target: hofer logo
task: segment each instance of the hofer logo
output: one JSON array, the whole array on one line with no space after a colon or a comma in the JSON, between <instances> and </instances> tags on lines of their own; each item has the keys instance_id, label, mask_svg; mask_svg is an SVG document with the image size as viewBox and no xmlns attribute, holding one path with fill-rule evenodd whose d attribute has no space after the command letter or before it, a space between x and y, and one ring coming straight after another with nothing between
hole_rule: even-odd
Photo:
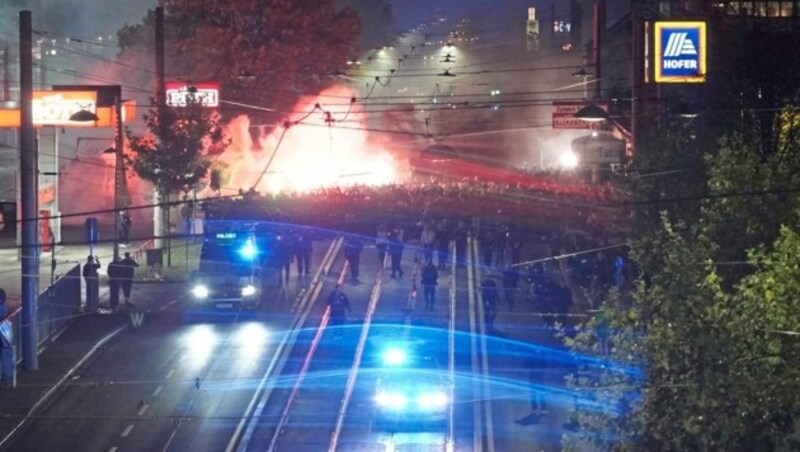
<instances>
[{"instance_id":1,"label":"hofer logo","mask_svg":"<svg viewBox=\"0 0 800 452\"><path fill-rule=\"evenodd\" d=\"M655 22L655 81L661 83L693 83L704 82L706 78L706 22Z\"/></svg>"}]
</instances>

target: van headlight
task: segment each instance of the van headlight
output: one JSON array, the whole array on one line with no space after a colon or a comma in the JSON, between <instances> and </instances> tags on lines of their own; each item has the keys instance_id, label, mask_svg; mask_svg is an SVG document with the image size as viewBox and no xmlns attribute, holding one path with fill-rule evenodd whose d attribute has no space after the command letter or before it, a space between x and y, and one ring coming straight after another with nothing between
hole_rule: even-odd
<instances>
[{"instance_id":1,"label":"van headlight","mask_svg":"<svg viewBox=\"0 0 800 452\"><path fill-rule=\"evenodd\" d=\"M254 296L256 293L256 288L253 284L248 284L241 289L241 294L243 297L247 297Z\"/></svg>"},{"instance_id":2,"label":"van headlight","mask_svg":"<svg viewBox=\"0 0 800 452\"><path fill-rule=\"evenodd\" d=\"M193 294L195 298L202 299L206 298L209 296L209 292L208 288L204 285L200 284L196 284L192 289L192 294Z\"/></svg>"}]
</instances>

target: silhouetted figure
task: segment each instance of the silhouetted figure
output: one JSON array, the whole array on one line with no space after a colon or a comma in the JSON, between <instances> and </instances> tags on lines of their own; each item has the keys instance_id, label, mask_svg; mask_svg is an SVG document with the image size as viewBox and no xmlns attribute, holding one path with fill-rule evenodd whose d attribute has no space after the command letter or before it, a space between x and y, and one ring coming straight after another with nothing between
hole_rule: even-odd
<instances>
[{"instance_id":1,"label":"silhouetted figure","mask_svg":"<svg viewBox=\"0 0 800 452\"><path fill-rule=\"evenodd\" d=\"M422 286L427 309L432 311L434 307L436 286L438 285L438 272L436 267L431 260L423 267L421 274L421 284Z\"/></svg>"},{"instance_id":2,"label":"silhouetted figure","mask_svg":"<svg viewBox=\"0 0 800 452\"><path fill-rule=\"evenodd\" d=\"M121 264L121 262L118 257L108 264L107 273L109 280L109 286L110 290L109 295L109 307L113 310L117 310L119 305L121 287L125 272L125 268Z\"/></svg>"},{"instance_id":3,"label":"silhouetted figure","mask_svg":"<svg viewBox=\"0 0 800 452\"><path fill-rule=\"evenodd\" d=\"M126 252L123 259L119 262L123 270L121 283L121 287L125 300L125 307L132 307L130 299L133 281L136 267L139 267L138 263L131 257L130 253Z\"/></svg>"},{"instance_id":4,"label":"silhouetted figure","mask_svg":"<svg viewBox=\"0 0 800 452\"><path fill-rule=\"evenodd\" d=\"M294 256L297 262L297 268L298 276L308 276L310 272L310 260L312 252L312 241L308 234L302 232L297 234L292 245L294 249Z\"/></svg>"},{"instance_id":5,"label":"silhouetted figure","mask_svg":"<svg viewBox=\"0 0 800 452\"><path fill-rule=\"evenodd\" d=\"M99 279L98 270L100 269L101 265L97 257L89 255L86 262L83 267L82 272L86 286L86 310L90 311L94 311L98 308L99 300Z\"/></svg>"},{"instance_id":6,"label":"silhouetted figure","mask_svg":"<svg viewBox=\"0 0 800 452\"><path fill-rule=\"evenodd\" d=\"M342 336L342 330L341 325L346 323L347 312L352 311L348 298L341 290L340 286L338 284L328 298L327 303L330 309L330 318L329 323L331 327L334 327L334 332L337 337Z\"/></svg>"},{"instance_id":7,"label":"silhouetted figure","mask_svg":"<svg viewBox=\"0 0 800 452\"><path fill-rule=\"evenodd\" d=\"M132 224L130 215L126 209L125 211L121 212L120 225L120 239L122 244L129 245L129 237Z\"/></svg>"},{"instance_id":8,"label":"silhouetted figure","mask_svg":"<svg viewBox=\"0 0 800 452\"><path fill-rule=\"evenodd\" d=\"M359 276L360 255L363 249L363 244L355 235L349 235L346 240L344 246L344 254L347 261L348 261L351 277L354 282L358 280Z\"/></svg>"},{"instance_id":9,"label":"silhouetted figure","mask_svg":"<svg viewBox=\"0 0 800 452\"><path fill-rule=\"evenodd\" d=\"M402 257L404 246L401 232L396 229L389 236L389 251L391 263L391 278L402 277L404 273L401 267Z\"/></svg>"}]
</instances>

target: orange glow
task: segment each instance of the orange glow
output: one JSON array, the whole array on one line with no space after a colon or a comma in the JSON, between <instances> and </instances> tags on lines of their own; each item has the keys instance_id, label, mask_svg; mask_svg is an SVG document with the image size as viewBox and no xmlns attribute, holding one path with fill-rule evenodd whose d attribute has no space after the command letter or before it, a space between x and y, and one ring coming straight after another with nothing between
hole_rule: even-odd
<instances>
[{"instance_id":1,"label":"orange glow","mask_svg":"<svg viewBox=\"0 0 800 452\"><path fill-rule=\"evenodd\" d=\"M356 95L347 88L335 87L324 91L319 98L305 98L293 110L300 112L311 112L319 102L321 110L316 110L305 119L306 113L296 114L284 120L292 124L287 130L280 125L269 135L260 139L260 150L255 150L249 132L251 126L248 117L238 117L229 123L227 131L232 140L226 151L218 157L224 169L223 185L226 192L234 192L239 189L249 189L258 180L274 152L274 159L255 189L261 192L276 193L282 191L303 191L326 187L356 185L381 185L397 182L402 172L403 165L394 152L367 132L359 129L363 124L364 116L359 105L355 103L348 115L350 97ZM325 105L324 100L343 105ZM327 114L333 119L333 123L326 122Z\"/></svg>"},{"instance_id":2,"label":"orange glow","mask_svg":"<svg viewBox=\"0 0 800 452\"><path fill-rule=\"evenodd\" d=\"M83 128L88 127L114 127L116 124L115 106L100 106L96 108L95 114L98 116L99 120L95 122L84 123L76 122L66 122L58 125L64 127L68 128L75 127ZM21 126L21 114L19 109L0 109L0 128L17 128ZM132 122L135 118L136 114L136 103L133 101L127 101L123 103L122 118L124 123ZM41 125L34 123L34 126L41 127Z\"/></svg>"}]
</instances>

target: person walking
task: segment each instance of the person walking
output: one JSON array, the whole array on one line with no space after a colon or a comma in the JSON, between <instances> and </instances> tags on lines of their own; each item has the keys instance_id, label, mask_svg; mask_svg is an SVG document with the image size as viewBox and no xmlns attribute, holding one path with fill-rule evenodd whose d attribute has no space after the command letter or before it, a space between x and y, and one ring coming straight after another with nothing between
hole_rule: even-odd
<instances>
[{"instance_id":1,"label":"person walking","mask_svg":"<svg viewBox=\"0 0 800 452\"><path fill-rule=\"evenodd\" d=\"M121 237L121 241L125 246L129 246L129 237L132 224L131 218L129 213L127 210L123 210L120 215L121 215L120 221Z\"/></svg>"},{"instance_id":2,"label":"person walking","mask_svg":"<svg viewBox=\"0 0 800 452\"><path fill-rule=\"evenodd\" d=\"M421 274L421 283L423 290L426 306L429 311L434 311L435 293L438 282L438 270L431 260L424 265Z\"/></svg>"},{"instance_id":3,"label":"person walking","mask_svg":"<svg viewBox=\"0 0 800 452\"><path fill-rule=\"evenodd\" d=\"M389 232L385 224L380 224L377 230L375 243L379 261L381 266L384 265L387 252L388 240Z\"/></svg>"},{"instance_id":4,"label":"person walking","mask_svg":"<svg viewBox=\"0 0 800 452\"><path fill-rule=\"evenodd\" d=\"M334 328L335 328L334 333L337 338L342 336L343 332L341 326L346 323L347 312L351 312L352 310L348 297L341 291L341 287L337 284L327 300L327 304L330 310L329 325Z\"/></svg>"},{"instance_id":5,"label":"person walking","mask_svg":"<svg viewBox=\"0 0 800 452\"><path fill-rule=\"evenodd\" d=\"M494 323L497 313L497 306L499 299L499 293L496 282L490 277L486 277L481 284L481 294L484 311L484 319L487 331L492 333L494 330Z\"/></svg>"},{"instance_id":6,"label":"person walking","mask_svg":"<svg viewBox=\"0 0 800 452\"><path fill-rule=\"evenodd\" d=\"M436 234L437 259L439 271L447 269L447 262L449 257L450 237L446 225L442 225L439 229Z\"/></svg>"},{"instance_id":7,"label":"person walking","mask_svg":"<svg viewBox=\"0 0 800 452\"><path fill-rule=\"evenodd\" d=\"M402 239L402 234L396 229L389 234L389 251L391 263L391 278L396 279L394 278L402 277L404 272L401 267L402 257L404 246Z\"/></svg>"},{"instance_id":8,"label":"person walking","mask_svg":"<svg viewBox=\"0 0 800 452\"><path fill-rule=\"evenodd\" d=\"M83 267L82 273L86 286L86 300L85 309L88 311L96 311L99 304L99 276L98 271L101 265L97 256L89 255L86 262Z\"/></svg>"},{"instance_id":9,"label":"person walking","mask_svg":"<svg viewBox=\"0 0 800 452\"><path fill-rule=\"evenodd\" d=\"M424 263L432 262L435 243L436 237L436 233L434 229L431 224L426 224L423 229L422 234L421 232L420 242L423 248L424 256Z\"/></svg>"},{"instance_id":10,"label":"person walking","mask_svg":"<svg viewBox=\"0 0 800 452\"><path fill-rule=\"evenodd\" d=\"M109 280L109 286L110 290L109 295L109 306L112 311L116 311L118 309L120 298L120 292L125 271L125 268L122 266L119 258L116 258L110 262L107 268L107 273Z\"/></svg>"},{"instance_id":11,"label":"person walking","mask_svg":"<svg viewBox=\"0 0 800 452\"><path fill-rule=\"evenodd\" d=\"M300 277L310 275L310 259L312 252L312 241L306 232L299 232L296 236L292 244L294 250L294 254L297 264L297 272Z\"/></svg>"},{"instance_id":12,"label":"person walking","mask_svg":"<svg viewBox=\"0 0 800 452\"><path fill-rule=\"evenodd\" d=\"M360 239L353 234L347 236L344 246L344 254L349 266L352 282L358 282L359 275L360 255L363 249L363 245Z\"/></svg>"},{"instance_id":13,"label":"person walking","mask_svg":"<svg viewBox=\"0 0 800 452\"><path fill-rule=\"evenodd\" d=\"M129 252L125 252L123 258L119 264L122 268L121 285L122 292L125 299L125 307L133 307L130 301L133 280L135 272L135 268L139 267L139 264L134 260Z\"/></svg>"},{"instance_id":14,"label":"person walking","mask_svg":"<svg viewBox=\"0 0 800 452\"><path fill-rule=\"evenodd\" d=\"M519 276L518 272L514 267L506 266L503 272L503 285L506 302L510 311L514 312L514 305L515 297L519 280Z\"/></svg>"},{"instance_id":15,"label":"person walking","mask_svg":"<svg viewBox=\"0 0 800 452\"><path fill-rule=\"evenodd\" d=\"M278 276L278 288L285 284L288 285L289 280L292 256L292 246L288 237L279 234L276 238L274 253L274 264L277 270Z\"/></svg>"}]
</instances>

